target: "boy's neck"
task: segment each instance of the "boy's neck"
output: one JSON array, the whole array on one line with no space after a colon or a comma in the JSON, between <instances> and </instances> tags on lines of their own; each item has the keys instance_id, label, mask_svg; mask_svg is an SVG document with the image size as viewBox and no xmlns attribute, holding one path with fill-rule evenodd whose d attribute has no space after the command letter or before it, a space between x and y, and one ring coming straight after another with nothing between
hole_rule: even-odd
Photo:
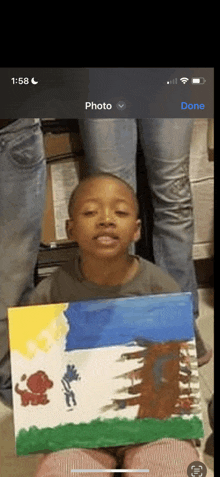
<instances>
[{"instance_id":1,"label":"boy's neck","mask_svg":"<svg viewBox=\"0 0 220 477\"><path fill-rule=\"evenodd\" d=\"M138 259L131 255L127 255L127 256L114 259L114 263L109 260L97 260L97 258L89 257L90 258L81 257L81 261L80 266L83 277L87 280L103 286L112 286L121 285L133 279L137 272L139 268L139 263Z\"/></svg>"}]
</instances>

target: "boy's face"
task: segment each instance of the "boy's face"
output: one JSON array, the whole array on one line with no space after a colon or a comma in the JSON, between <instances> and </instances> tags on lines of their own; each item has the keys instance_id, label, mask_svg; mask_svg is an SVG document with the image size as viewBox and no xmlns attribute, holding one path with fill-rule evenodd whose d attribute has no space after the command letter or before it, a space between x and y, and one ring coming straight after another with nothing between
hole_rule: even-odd
<instances>
[{"instance_id":1,"label":"boy's face","mask_svg":"<svg viewBox=\"0 0 220 477\"><path fill-rule=\"evenodd\" d=\"M124 255L127 251L129 244L133 241L138 241L140 237L140 220L137 219L137 214L136 207L132 193L122 182L109 178L95 178L83 183L76 196L72 219L68 220L66 224L67 235L69 239L77 242L84 256L88 255L99 258L111 258Z\"/></svg>"}]
</instances>

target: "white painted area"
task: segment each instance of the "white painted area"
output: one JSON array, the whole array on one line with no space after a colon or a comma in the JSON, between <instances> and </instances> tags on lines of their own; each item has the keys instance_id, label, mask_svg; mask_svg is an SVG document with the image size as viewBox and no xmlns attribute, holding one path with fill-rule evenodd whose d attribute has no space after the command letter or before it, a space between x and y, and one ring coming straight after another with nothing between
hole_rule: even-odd
<instances>
[{"instance_id":1,"label":"white painted area","mask_svg":"<svg viewBox=\"0 0 220 477\"><path fill-rule=\"evenodd\" d=\"M143 366L140 359L121 360L121 354L130 353L143 350L143 348L135 345L123 346L116 346L87 350L65 351L65 337L60 340L54 343L49 352L38 351L33 360L26 359L17 352L12 352L12 363L14 380L13 388L18 381L20 389L27 389L26 380L21 381L21 377L24 373L28 377L39 370L43 370L54 383L54 386L46 391L50 404L34 406L30 404L25 407L21 405L21 396L14 392L14 410L15 434L17 434L20 428L28 428L35 425L39 428L51 427L72 422L76 424L83 422L88 423L96 418L109 419L117 417L122 418L135 419L140 405L130 406L117 410L113 400L131 398L139 395L128 394L127 388L133 384L138 384L138 380L132 380L125 374ZM61 380L66 372L67 365L74 365L81 379L70 383L77 404L74 406L70 397L71 408L67 406L64 390ZM194 391L200 396L199 383L190 384ZM191 346L190 355L195 357L195 342L193 339ZM181 415L186 419L191 419L194 415ZM182 391L189 386L179 383ZM198 368L192 372L194 376L198 376ZM202 419L202 414L196 415Z\"/></svg>"},{"instance_id":2,"label":"white painted area","mask_svg":"<svg viewBox=\"0 0 220 477\"><path fill-rule=\"evenodd\" d=\"M126 388L132 384L131 379L122 375L128 372L141 367L137 359L120 360L121 354L142 350L140 346L115 346L96 349L65 352L61 350L60 343L56 343L47 354L39 350L33 360L27 360L18 353L13 351L13 373L15 377L13 387L17 381L20 389L27 389L26 380L21 381L21 376L25 373L27 377L39 370L43 370L54 383L53 388L47 390L46 394L51 403L35 406L31 405L21 406L21 396L14 392L14 410L16 435L20 428L28 428L35 425L39 428L50 427L71 422L75 423L88 422L99 417L107 419L117 417L134 419L137 415L139 405L129 406L124 409L118 410L111 408L114 399L121 399L134 396L127 393ZM81 378L80 380L71 382L71 388L75 394L76 406L72 406L70 411L67 405L61 380L66 370L67 364L74 365ZM140 382L135 379L134 384Z\"/></svg>"}]
</instances>

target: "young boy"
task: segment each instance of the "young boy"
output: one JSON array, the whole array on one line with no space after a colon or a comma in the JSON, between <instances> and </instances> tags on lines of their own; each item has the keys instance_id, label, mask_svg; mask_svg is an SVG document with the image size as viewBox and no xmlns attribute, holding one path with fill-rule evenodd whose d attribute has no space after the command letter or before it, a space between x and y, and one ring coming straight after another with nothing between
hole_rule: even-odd
<instances>
[{"instance_id":1,"label":"young boy","mask_svg":"<svg viewBox=\"0 0 220 477\"><path fill-rule=\"evenodd\" d=\"M180 288L172 277L162 271L155 265L137 256L129 255L129 247L131 243L139 241L141 230L141 225L138 215L138 203L133 190L126 182L110 174L98 174L86 179L81 182L71 196L69 204L69 219L66 224L68 238L78 243L79 250L75 258L63 266L50 277L44 280L38 285L29 299L28 304L46 304L60 302L67 302L101 298L112 298L161 293L179 292ZM71 449L53 453L44 457L38 469L36 477L45 477L90 476L89 472L71 473L72 469L99 469L99 476L108 476L113 475L103 469L114 469L119 465L125 469L149 469L149 477L169 477L173 475L177 477L185 477L187 473L187 467L191 462L200 460L192 441L180 441L173 439L163 439L152 443L140 445L97 449ZM134 475L127 470L126 476ZM144 473L140 472L135 475L140 477Z\"/></svg>"},{"instance_id":2,"label":"young boy","mask_svg":"<svg viewBox=\"0 0 220 477\"><path fill-rule=\"evenodd\" d=\"M179 292L180 288L173 278L158 267L140 257L130 255L128 250L131 243L139 240L141 232L141 224L138 218L139 211L136 197L132 188L124 181L110 174L100 173L83 180L72 193L69 203L69 214L70 218L66 223L67 236L71 240L78 243L79 248L75 258L61 267L50 277L42 281L36 288L28 300L30 304L40 304L66 302L102 298L120 297L160 293Z\"/></svg>"}]
</instances>

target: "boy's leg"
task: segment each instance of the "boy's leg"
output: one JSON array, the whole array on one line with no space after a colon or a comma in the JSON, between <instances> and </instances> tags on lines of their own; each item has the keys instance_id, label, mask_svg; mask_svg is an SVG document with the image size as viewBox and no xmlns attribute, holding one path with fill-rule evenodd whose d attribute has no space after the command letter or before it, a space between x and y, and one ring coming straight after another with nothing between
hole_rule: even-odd
<instances>
[{"instance_id":1,"label":"boy's leg","mask_svg":"<svg viewBox=\"0 0 220 477\"><path fill-rule=\"evenodd\" d=\"M7 308L19 305L23 297L34 288L34 268L37 260L41 231L41 224L43 215L46 181L46 163L44 155L43 137L39 119L19 119L6 127L0 130L0 200L1 204L0 209L0 396L6 404L12 406L11 373L8 340Z\"/></svg>"},{"instance_id":2,"label":"boy's leg","mask_svg":"<svg viewBox=\"0 0 220 477\"><path fill-rule=\"evenodd\" d=\"M199 454L194 446L188 441L184 441L173 439L161 439L161 440L141 446L134 447L126 451L124 457L124 463L123 467L129 469L149 469L148 473L141 472L139 473L130 473L122 474L128 477L145 477L187 477L187 469L190 464L195 461L201 461ZM206 477L210 477L214 474L208 469Z\"/></svg>"},{"instance_id":3,"label":"boy's leg","mask_svg":"<svg viewBox=\"0 0 220 477\"><path fill-rule=\"evenodd\" d=\"M70 449L49 454L44 456L38 467L35 477L91 477L96 475L95 473L83 472L73 472L74 469L114 469L116 466L116 459L106 451L97 449ZM113 473L103 472L96 474L100 477L112 477Z\"/></svg>"}]
</instances>

